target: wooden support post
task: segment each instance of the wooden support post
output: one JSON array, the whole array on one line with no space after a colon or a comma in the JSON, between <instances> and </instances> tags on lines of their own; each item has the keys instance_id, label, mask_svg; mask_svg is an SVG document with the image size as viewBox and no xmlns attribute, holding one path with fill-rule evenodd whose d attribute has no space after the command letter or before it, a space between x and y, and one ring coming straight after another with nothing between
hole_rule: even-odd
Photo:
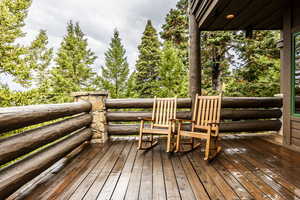
<instances>
[{"instance_id":1,"label":"wooden support post","mask_svg":"<svg viewBox=\"0 0 300 200\"><path fill-rule=\"evenodd\" d=\"M283 16L283 29L281 33L282 35L283 43L283 47L281 53L281 79L280 83L281 83L280 89L283 96L283 130L284 144L288 146L291 144L291 79L290 81L291 73L291 62L292 38L291 34L292 22L292 15L291 6L289 1L286 1L285 4L286 9L284 9Z\"/></svg>"},{"instance_id":2,"label":"wooden support post","mask_svg":"<svg viewBox=\"0 0 300 200\"><path fill-rule=\"evenodd\" d=\"M92 105L92 109L91 111L93 116L93 120L91 126L93 134L92 138L91 143L104 143L108 140L107 127L106 129L107 124L106 115L106 111L105 102L107 98L108 94L105 92L76 92L71 95L75 98L75 102L82 101L82 100L89 101Z\"/></svg>"},{"instance_id":3,"label":"wooden support post","mask_svg":"<svg viewBox=\"0 0 300 200\"><path fill-rule=\"evenodd\" d=\"M189 11L189 61L189 93L191 97L193 97L197 94L201 95L201 64L200 49L201 51L200 44L200 31L197 24L196 19L194 15L191 10L190 8Z\"/></svg>"}]
</instances>

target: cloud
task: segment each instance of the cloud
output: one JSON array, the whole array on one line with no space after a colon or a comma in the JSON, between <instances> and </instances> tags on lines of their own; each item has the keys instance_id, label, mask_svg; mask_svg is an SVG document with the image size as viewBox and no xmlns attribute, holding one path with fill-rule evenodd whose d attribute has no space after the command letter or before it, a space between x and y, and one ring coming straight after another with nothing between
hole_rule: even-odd
<instances>
[{"instance_id":1,"label":"cloud","mask_svg":"<svg viewBox=\"0 0 300 200\"><path fill-rule=\"evenodd\" d=\"M57 49L66 31L66 25L69 20L78 21L83 31L87 36L90 48L95 52L98 57L94 68L98 69L104 62L104 53L108 47L114 28L118 28L123 43L127 51L127 56L130 65L133 69L138 53L137 47L140 42L140 38L144 30L145 24L147 19L151 19L155 27L159 31L165 16L170 9L175 6L177 0L109 0L111 1L103 0L63 0L59 1L39 0L34 0L29 12L24 30L28 35L20 41L27 43L31 41L37 34L40 29L46 29L49 37L49 45Z\"/></svg>"}]
</instances>

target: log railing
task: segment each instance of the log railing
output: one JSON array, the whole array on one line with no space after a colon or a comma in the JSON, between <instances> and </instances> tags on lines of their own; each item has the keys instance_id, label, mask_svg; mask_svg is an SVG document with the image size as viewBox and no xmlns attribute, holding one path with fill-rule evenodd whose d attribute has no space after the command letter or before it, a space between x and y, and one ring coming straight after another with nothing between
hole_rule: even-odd
<instances>
[{"instance_id":1,"label":"log railing","mask_svg":"<svg viewBox=\"0 0 300 200\"><path fill-rule=\"evenodd\" d=\"M281 123L280 119L282 114L281 110L282 104L282 98L278 97L224 97L222 103L221 119L225 122L222 123L220 128L222 132L251 132L274 131L278 131L281 127ZM139 124L133 124L134 121L138 122L140 117L151 117L151 110L153 103L153 99L106 99L107 119L109 123L108 128L108 135L131 135L138 134L139 128ZM187 98L178 99L178 108L185 109L184 111L179 111L176 116L179 118L191 119L191 112L186 110L191 108L191 99ZM130 109L148 109L148 111L127 111ZM119 109L126 109L126 111L122 111ZM123 123L130 122L127 124Z\"/></svg>"},{"instance_id":2,"label":"log railing","mask_svg":"<svg viewBox=\"0 0 300 200\"><path fill-rule=\"evenodd\" d=\"M30 130L11 136L0 139L0 166L36 150L36 152L5 167L0 170L0 199L4 199L20 188L23 185L34 178L53 164L92 138L92 133L90 126L93 117L90 113L92 106L89 102L83 102L49 105L41 105L18 107L0 109L0 135L10 131L29 126L58 119L64 117L68 118L37 128ZM43 146L48 144L48 146Z\"/></svg>"}]
</instances>

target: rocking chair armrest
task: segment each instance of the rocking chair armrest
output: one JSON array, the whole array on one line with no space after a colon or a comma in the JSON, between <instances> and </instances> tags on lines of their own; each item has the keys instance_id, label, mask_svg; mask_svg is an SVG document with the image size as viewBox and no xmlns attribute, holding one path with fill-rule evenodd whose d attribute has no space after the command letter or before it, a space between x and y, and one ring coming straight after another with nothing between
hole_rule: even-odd
<instances>
[{"instance_id":1,"label":"rocking chair armrest","mask_svg":"<svg viewBox=\"0 0 300 200\"><path fill-rule=\"evenodd\" d=\"M138 117L139 120L148 121L153 121L153 119L152 118Z\"/></svg>"},{"instance_id":2,"label":"rocking chair armrest","mask_svg":"<svg viewBox=\"0 0 300 200\"><path fill-rule=\"evenodd\" d=\"M183 122L187 122L194 123L195 121L194 120L182 119L170 119L170 121L174 121Z\"/></svg>"}]
</instances>

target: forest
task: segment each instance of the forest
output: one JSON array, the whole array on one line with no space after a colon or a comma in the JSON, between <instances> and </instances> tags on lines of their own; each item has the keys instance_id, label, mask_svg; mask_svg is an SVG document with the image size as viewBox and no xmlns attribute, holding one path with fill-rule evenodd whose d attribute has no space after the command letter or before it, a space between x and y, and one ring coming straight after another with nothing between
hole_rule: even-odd
<instances>
[{"instance_id":1,"label":"forest","mask_svg":"<svg viewBox=\"0 0 300 200\"><path fill-rule=\"evenodd\" d=\"M135 66L129 66L126 54L126 47L122 44L121 34L116 26L105 54L105 65L93 67L97 56L89 47L86 35L82 30L79 23L71 20L67 23L65 33L57 52L50 46L48 41L47 30L41 30L34 40L27 46L15 42L20 38L25 37L26 33L22 29L25 25L25 20L32 3L30 0L1 0L0 5L0 70L1 76L12 76L15 82L28 89L24 91L15 91L0 80L0 107L67 102L72 101L71 93L78 91L108 91L110 98L126 98L169 97L173 96L182 97L188 97L188 42L189 38L187 9L188 5L187 0L178 0L176 7L169 10L159 33L152 24L151 19L147 21L138 48L139 53ZM250 37L243 31L216 31L212 32L201 31L202 93L208 95L217 93L222 89L224 96L273 96L280 92L279 84L280 74L280 51L276 46L281 34L277 31L254 31Z\"/></svg>"}]
</instances>

